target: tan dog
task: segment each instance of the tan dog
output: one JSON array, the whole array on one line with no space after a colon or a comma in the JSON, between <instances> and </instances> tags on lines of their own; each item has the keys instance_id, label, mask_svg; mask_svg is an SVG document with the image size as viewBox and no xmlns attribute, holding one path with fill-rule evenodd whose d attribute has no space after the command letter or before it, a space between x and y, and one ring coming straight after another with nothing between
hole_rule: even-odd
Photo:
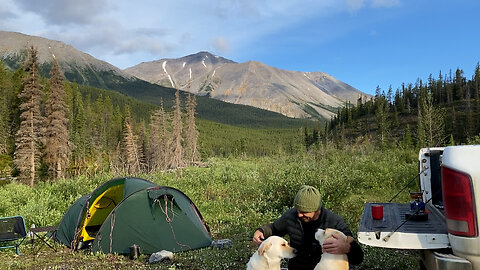
<instances>
[{"instance_id":1,"label":"tan dog","mask_svg":"<svg viewBox=\"0 0 480 270\"><path fill-rule=\"evenodd\" d=\"M349 266L348 259L346 254L332 254L324 252L321 257L321 259L314 269L315 270L348 270ZM347 237L342 232L335 229L328 228L325 230L319 228L315 234L315 239L323 246L324 241L329 238L333 236L334 234L338 236L346 241Z\"/></svg>"},{"instance_id":2,"label":"tan dog","mask_svg":"<svg viewBox=\"0 0 480 270\"><path fill-rule=\"evenodd\" d=\"M276 236L270 236L262 242L260 246L256 252L252 255L247 265L247 270L279 270L281 265L281 260L285 258L292 258L295 256L296 250L289 246L288 242L284 239L280 237Z\"/></svg>"}]
</instances>

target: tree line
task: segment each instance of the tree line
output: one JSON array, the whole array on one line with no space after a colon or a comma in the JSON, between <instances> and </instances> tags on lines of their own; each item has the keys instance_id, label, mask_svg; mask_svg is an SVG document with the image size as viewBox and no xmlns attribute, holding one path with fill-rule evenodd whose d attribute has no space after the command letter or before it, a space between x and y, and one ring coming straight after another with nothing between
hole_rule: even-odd
<instances>
[{"instance_id":1,"label":"tree line","mask_svg":"<svg viewBox=\"0 0 480 270\"><path fill-rule=\"evenodd\" d=\"M75 83L67 83L54 56L49 79L39 76L38 50L32 46L28 50L28 56L22 68L10 73L0 61L0 177L14 176L18 181L32 186L40 180L55 179L82 174L91 174L103 171L110 171L116 174L134 174L159 170L174 169L197 163L200 159L198 148L198 132L195 122L196 99L194 95L187 95L184 109L177 90L172 111L166 111L163 106L156 106L144 117L134 113L126 97L123 106L114 104L110 96L99 94L94 99L88 91L82 93L82 87Z\"/></svg>"},{"instance_id":2,"label":"tree line","mask_svg":"<svg viewBox=\"0 0 480 270\"><path fill-rule=\"evenodd\" d=\"M344 105L331 120L327 122L323 128L317 127L313 131L305 129L304 142L308 148L319 142L330 142L341 144L366 139L372 140L380 147L402 146L411 147L442 146L450 144L462 144L477 141L480 133L480 66L477 62L472 79L465 78L463 70L457 68L454 74L450 71L447 75L440 73L436 79L431 74L426 82L418 78L415 83L403 84L393 92L391 85L386 92L377 86L374 97L367 99L363 96L359 97L356 105L346 101Z\"/></svg>"}]
</instances>

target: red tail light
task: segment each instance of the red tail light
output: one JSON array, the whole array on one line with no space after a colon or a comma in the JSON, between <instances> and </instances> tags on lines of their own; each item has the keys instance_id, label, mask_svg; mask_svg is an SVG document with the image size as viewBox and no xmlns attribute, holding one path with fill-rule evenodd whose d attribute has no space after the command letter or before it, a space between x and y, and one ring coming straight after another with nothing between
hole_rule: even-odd
<instances>
[{"instance_id":1,"label":"red tail light","mask_svg":"<svg viewBox=\"0 0 480 270\"><path fill-rule=\"evenodd\" d=\"M478 236L478 232L476 220L475 207L475 203L473 193L472 181L469 175L461 172L450 169L446 167L442 167L442 185L444 204L445 214L449 233L459 236L472 237Z\"/></svg>"}]
</instances>

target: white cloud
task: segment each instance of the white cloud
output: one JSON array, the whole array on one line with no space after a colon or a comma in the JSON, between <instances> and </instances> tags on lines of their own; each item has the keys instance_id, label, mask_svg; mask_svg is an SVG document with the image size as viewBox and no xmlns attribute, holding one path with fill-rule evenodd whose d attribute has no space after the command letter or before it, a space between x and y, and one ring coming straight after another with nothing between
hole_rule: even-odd
<instances>
[{"instance_id":1,"label":"white cloud","mask_svg":"<svg viewBox=\"0 0 480 270\"><path fill-rule=\"evenodd\" d=\"M107 0L84 0L80 1L76 0L16 0L15 3L25 11L28 11L38 15L48 24L60 25L71 24L88 24L95 18L107 10L111 9L112 7Z\"/></svg>"},{"instance_id":2,"label":"white cloud","mask_svg":"<svg viewBox=\"0 0 480 270\"><path fill-rule=\"evenodd\" d=\"M214 48L215 51L221 53L226 53L231 51L231 49L229 41L224 37L220 36L213 38L212 44Z\"/></svg>"},{"instance_id":3,"label":"white cloud","mask_svg":"<svg viewBox=\"0 0 480 270\"><path fill-rule=\"evenodd\" d=\"M372 0L372 4L371 2L372 7L379 8L384 7L388 8L392 7L401 6L402 4L400 0Z\"/></svg>"},{"instance_id":4,"label":"white cloud","mask_svg":"<svg viewBox=\"0 0 480 270\"><path fill-rule=\"evenodd\" d=\"M2 20L9 19L16 17L16 16L12 11L11 13L11 8L9 3L3 0L0 0L0 23L4 21Z\"/></svg>"},{"instance_id":5,"label":"white cloud","mask_svg":"<svg viewBox=\"0 0 480 270\"><path fill-rule=\"evenodd\" d=\"M200 0L196 1L186 0L151 0L147 1L107 0L0 0L0 26L4 29L40 36L65 42L98 58L107 59L114 65L120 65L115 59L121 59L122 65L129 66L138 63L135 57L142 56L142 61L149 57L153 60L163 57L178 57L199 51L212 49L220 54L225 53L233 56L247 50L266 36L279 33L291 27L313 19L317 22L341 14L369 7L388 7L400 4L400 0L305 0L301 2L286 0Z\"/></svg>"},{"instance_id":6,"label":"white cloud","mask_svg":"<svg viewBox=\"0 0 480 270\"><path fill-rule=\"evenodd\" d=\"M358 10L359 10L365 6L365 0L348 0L347 3L347 7L350 12L354 12Z\"/></svg>"}]
</instances>

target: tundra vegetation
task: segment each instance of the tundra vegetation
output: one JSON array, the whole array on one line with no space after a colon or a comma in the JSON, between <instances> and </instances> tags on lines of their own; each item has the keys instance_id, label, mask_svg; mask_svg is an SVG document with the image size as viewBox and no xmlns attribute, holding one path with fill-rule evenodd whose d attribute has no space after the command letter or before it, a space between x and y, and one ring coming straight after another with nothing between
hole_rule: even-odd
<instances>
[{"instance_id":1,"label":"tundra vegetation","mask_svg":"<svg viewBox=\"0 0 480 270\"><path fill-rule=\"evenodd\" d=\"M417 175L417 153L419 147L479 142L479 95L480 69L477 64L472 80L466 80L459 69L454 77L440 75L438 80L431 78L426 85L420 80L414 85L404 85L394 95L390 88L386 94L378 88L374 100L359 99L355 107L347 103L330 122L307 124L298 120L298 125L259 127L254 123L232 126L195 117L196 97L176 93L174 100L165 100L170 106L153 105L114 92L63 81L57 65L52 65L50 80L37 74L36 49L31 47L24 67L10 72L0 63L0 178L0 216L23 215L29 228L33 223L38 227L58 224L66 210L74 201L106 181L121 175L134 175L159 184L178 188L193 200L201 212L215 240L227 238L232 240L233 247L225 249L207 248L175 254L174 260L152 265L147 265L148 257L143 255L137 260L114 254L93 254L87 251L73 252L61 246L57 253L45 247L39 254L33 254L28 241L21 246L22 256L17 256L13 250L1 250L0 255L0 269L99 269L155 268L160 269L244 269L249 258L256 248L251 241L252 234L259 225L272 221L292 205L295 192L303 183L319 187L322 193L324 206L343 216L355 234L365 202L388 201ZM364 246L365 262L354 269L418 269L418 258L416 252L379 249ZM396 198L395 202L408 202L410 198L407 190L418 190L415 181Z\"/></svg>"}]
</instances>

